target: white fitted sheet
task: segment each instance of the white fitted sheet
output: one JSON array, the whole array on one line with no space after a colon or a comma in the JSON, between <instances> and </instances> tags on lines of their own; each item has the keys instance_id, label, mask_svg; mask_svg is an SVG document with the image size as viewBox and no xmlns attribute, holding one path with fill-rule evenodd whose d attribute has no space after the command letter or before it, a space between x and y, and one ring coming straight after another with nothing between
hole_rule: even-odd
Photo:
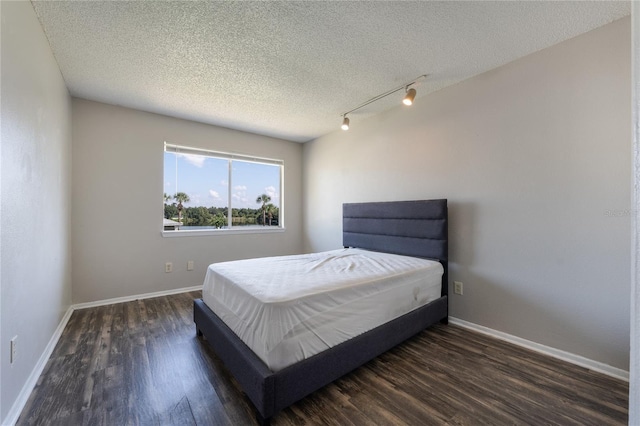
<instances>
[{"instance_id":1,"label":"white fitted sheet","mask_svg":"<svg viewBox=\"0 0 640 426\"><path fill-rule=\"evenodd\" d=\"M405 314L440 297L443 268L439 262L416 258L349 248L312 254L263 258L218 263L208 266L203 288L203 300L272 371L277 371L316 354Z\"/></svg>"}]
</instances>

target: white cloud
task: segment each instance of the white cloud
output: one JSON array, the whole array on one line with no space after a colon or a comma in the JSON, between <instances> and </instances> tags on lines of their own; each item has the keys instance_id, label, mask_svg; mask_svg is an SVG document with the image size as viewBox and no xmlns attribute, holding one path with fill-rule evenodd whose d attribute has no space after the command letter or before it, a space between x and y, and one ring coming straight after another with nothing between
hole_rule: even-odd
<instances>
[{"instance_id":1,"label":"white cloud","mask_svg":"<svg viewBox=\"0 0 640 426\"><path fill-rule=\"evenodd\" d=\"M232 198L235 202L233 204L235 208L241 208L248 207L247 188L245 185L236 185L232 194Z\"/></svg>"},{"instance_id":2,"label":"white cloud","mask_svg":"<svg viewBox=\"0 0 640 426\"><path fill-rule=\"evenodd\" d=\"M184 157L186 161L195 166L201 168L203 167L206 157L198 155L190 154L176 154L180 157Z\"/></svg>"},{"instance_id":3,"label":"white cloud","mask_svg":"<svg viewBox=\"0 0 640 426\"><path fill-rule=\"evenodd\" d=\"M273 200L277 199L278 197L278 195L276 191L276 188L272 186L267 186L269 187L265 187L265 193Z\"/></svg>"},{"instance_id":4,"label":"white cloud","mask_svg":"<svg viewBox=\"0 0 640 426\"><path fill-rule=\"evenodd\" d=\"M218 192L213 190L209 190L209 193L214 200L220 200L220 196Z\"/></svg>"},{"instance_id":5,"label":"white cloud","mask_svg":"<svg viewBox=\"0 0 640 426\"><path fill-rule=\"evenodd\" d=\"M245 193L241 192L236 192L232 194L232 198L235 202L234 204L234 208L242 208L247 207L249 206L248 199Z\"/></svg>"},{"instance_id":6,"label":"white cloud","mask_svg":"<svg viewBox=\"0 0 640 426\"><path fill-rule=\"evenodd\" d=\"M189 207L193 206L197 206L202 205L201 201L201 197L200 194L189 194L190 200L189 202L183 204L186 206L190 206Z\"/></svg>"}]
</instances>

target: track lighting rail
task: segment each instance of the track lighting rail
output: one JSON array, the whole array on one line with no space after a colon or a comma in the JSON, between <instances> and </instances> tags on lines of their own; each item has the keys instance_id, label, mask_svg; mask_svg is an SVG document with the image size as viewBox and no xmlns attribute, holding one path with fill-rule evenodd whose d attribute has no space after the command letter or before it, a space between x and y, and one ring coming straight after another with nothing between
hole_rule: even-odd
<instances>
[{"instance_id":1,"label":"track lighting rail","mask_svg":"<svg viewBox=\"0 0 640 426\"><path fill-rule=\"evenodd\" d=\"M416 94L416 90L413 88L410 89L411 86L425 79L429 75L424 74L409 82L376 96L368 100L354 108L341 114L343 118L342 129L347 131L349 127L349 119L347 115L370 104L375 102L401 90L404 89L407 94L402 102L406 105L411 105Z\"/></svg>"}]
</instances>

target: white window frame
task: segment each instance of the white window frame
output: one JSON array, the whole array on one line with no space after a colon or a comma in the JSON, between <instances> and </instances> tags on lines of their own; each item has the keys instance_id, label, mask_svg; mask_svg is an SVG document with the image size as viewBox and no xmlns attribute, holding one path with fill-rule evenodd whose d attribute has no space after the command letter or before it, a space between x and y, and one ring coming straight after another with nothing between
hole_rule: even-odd
<instances>
[{"instance_id":1,"label":"white window frame","mask_svg":"<svg viewBox=\"0 0 640 426\"><path fill-rule=\"evenodd\" d=\"M183 146L169 143L164 141L164 152L171 152L183 154L190 154L228 160L228 210L227 221L229 228L223 229L176 230L166 231L162 228L161 233L163 237L174 237L240 234L285 232L284 219L284 160L245 155L236 153L230 153L198 148ZM232 190L233 186L232 177L232 165L234 160L248 162L263 164L276 165L280 167L280 185L279 189L280 201L278 220L278 226L268 226L247 228L240 226L234 227L232 223ZM163 161L163 176L164 174L164 159Z\"/></svg>"}]
</instances>

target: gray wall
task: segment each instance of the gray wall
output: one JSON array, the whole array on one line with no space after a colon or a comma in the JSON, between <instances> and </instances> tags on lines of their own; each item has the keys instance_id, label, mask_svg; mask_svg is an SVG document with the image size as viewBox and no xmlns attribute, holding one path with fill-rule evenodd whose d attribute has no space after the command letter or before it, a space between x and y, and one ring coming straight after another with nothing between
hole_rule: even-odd
<instances>
[{"instance_id":1,"label":"gray wall","mask_svg":"<svg viewBox=\"0 0 640 426\"><path fill-rule=\"evenodd\" d=\"M302 146L296 143L79 99L73 99L73 276L73 301L77 303L201 285L208 265L214 262L244 258L298 253L302 250L301 187ZM280 233L163 238L160 232L162 225L163 163L163 141L184 145L281 159L285 162L284 183L285 232ZM164 264L169 261L174 263L174 273L164 273ZM186 271L187 260L195 260L195 271Z\"/></svg>"},{"instance_id":2,"label":"gray wall","mask_svg":"<svg viewBox=\"0 0 640 426\"><path fill-rule=\"evenodd\" d=\"M446 198L450 201L450 239L451 279L464 282L464 296L451 296L452 316L623 369L629 367L630 161L630 19L626 18L417 100L412 108L399 107L364 122L353 115L349 132L338 130L303 146L305 251L327 250L341 246L341 203L346 202Z\"/></svg>"},{"instance_id":3,"label":"gray wall","mask_svg":"<svg viewBox=\"0 0 640 426\"><path fill-rule=\"evenodd\" d=\"M71 128L70 123L71 101L60 72L30 2L0 2L1 21L2 89L1 112L1 230L0 243L2 256L0 264L1 296L0 354L1 396L0 421L6 417L71 302L70 215ZM9 359L9 340L18 335L17 359L12 366Z\"/></svg>"},{"instance_id":4,"label":"gray wall","mask_svg":"<svg viewBox=\"0 0 640 426\"><path fill-rule=\"evenodd\" d=\"M632 181L634 185L632 195L633 200L632 227L633 243L632 247L631 302L631 339L630 364L629 425L640 424L640 237L639 233L640 229L640 3L632 2L632 40L633 74L632 78L633 90L633 109L632 116L633 138L633 172Z\"/></svg>"}]
</instances>

